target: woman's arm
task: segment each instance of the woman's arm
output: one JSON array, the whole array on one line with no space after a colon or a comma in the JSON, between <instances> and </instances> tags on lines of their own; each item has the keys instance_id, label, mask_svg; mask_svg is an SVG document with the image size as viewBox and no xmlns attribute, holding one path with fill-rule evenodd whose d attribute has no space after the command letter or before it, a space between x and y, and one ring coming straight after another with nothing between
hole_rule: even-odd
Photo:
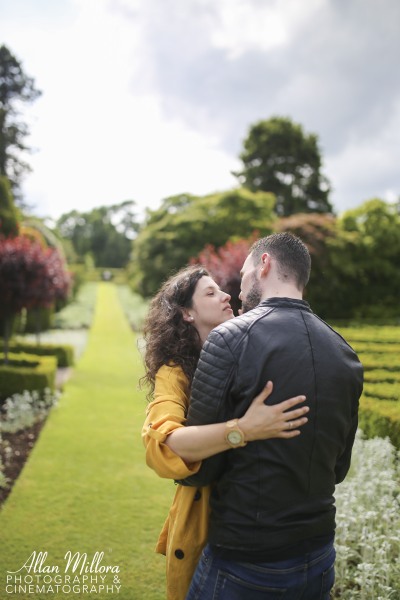
<instances>
[{"instance_id":1,"label":"woman's arm","mask_svg":"<svg viewBox=\"0 0 400 600\"><path fill-rule=\"evenodd\" d=\"M306 400L305 396L298 396L271 406L264 404L265 399L271 394L273 387L272 382L268 382L262 392L255 398L245 414L238 422L239 428L243 431L246 442L263 439L274 438L291 438L301 434L297 428L305 424L308 420L304 415L309 411L309 407L292 408ZM181 427L171 432L163 442L188 465L232 448L225 440L226 430L226 422L208 425Z\"/></svg>"}]
</instances>

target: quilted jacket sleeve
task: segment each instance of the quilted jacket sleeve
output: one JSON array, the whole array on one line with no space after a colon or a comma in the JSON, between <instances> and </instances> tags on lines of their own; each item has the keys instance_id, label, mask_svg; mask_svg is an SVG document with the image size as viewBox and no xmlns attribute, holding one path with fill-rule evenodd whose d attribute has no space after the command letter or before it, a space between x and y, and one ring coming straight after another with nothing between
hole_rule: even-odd
<instances>
[{"instance_id":1,"label":"quilted jacket sleeve","mask_svg":"<svg viewBox=\"0 0 400 600\"><path fill-rule=\"evenodd\" d=\"M226 342L222 330L213 330L203 348L198 365L193 383L188 416L187 425L202 425L221 422L229 418L227 402L230 389L235 371L236 364L229 346ZM204 486L216 481L224 468L226 453L221 453L202 461L202 465L196 474L179 482L185 485L196 486Z\"/></svg>"},{"instance_id":2,"label":"quilted jacket sleeve","mask_svg":"<svg viewBox=\"0 0 400 600\"><path fill-rule=\"evenodd\" d=\"M146 463L151 468L161 477L175 479L184 478L198 471L202 463L198 462L188 465L165 444L166 437L176 429L185 426L188 401L188 381L180 367L162 366L156 375L154 399L148 406L146 419L142 429L142 437L146 452Z\"/></svg>"}]
</instances>

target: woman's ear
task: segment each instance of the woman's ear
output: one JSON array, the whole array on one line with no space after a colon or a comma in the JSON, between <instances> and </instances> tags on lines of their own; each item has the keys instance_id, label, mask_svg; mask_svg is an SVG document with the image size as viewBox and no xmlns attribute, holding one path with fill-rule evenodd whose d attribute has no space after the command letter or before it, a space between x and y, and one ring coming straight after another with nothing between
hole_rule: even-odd
<instances>
[{"instance_id":1,"label":"woman's ear","mask_svg":"<svg viewBox=\"0 0 400 600\"><path fill-rule=\"evenodd\" d=\"M187 322L192 322L194 321L194 317L185 309L183 309L182 312L183 316L183 320Z\"/></svg>"}]
</instances>

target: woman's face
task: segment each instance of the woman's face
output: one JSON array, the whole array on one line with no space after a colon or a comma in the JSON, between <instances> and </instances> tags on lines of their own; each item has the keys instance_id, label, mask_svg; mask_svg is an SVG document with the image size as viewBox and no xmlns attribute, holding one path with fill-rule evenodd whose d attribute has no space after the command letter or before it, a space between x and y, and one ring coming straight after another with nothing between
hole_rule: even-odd
<instances>
[{"instance_id":1,"label":"woman's face","mask_svg":"<svg viewBox=\"0 0 400 600\"><path fill-rule=\"evenodd\" d=\"M230 295L222 291L210 276L204 276L199 279L192 298L192 308L187 309L189 319L197 329L203 342L212 329L220 324L234 317L233 312L229 303L230 299Z\"/></svg>"}]
</instances>

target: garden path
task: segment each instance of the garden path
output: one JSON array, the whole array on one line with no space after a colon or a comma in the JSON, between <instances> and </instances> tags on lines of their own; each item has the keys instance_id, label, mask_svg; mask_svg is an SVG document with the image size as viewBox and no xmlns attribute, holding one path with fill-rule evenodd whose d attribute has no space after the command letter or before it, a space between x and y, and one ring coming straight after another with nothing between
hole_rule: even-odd
<instances>
[{"instance_id":1,"label":"garden path","mask_svg":"<svg viewBox=\"0 0 400 600\"><path fill-rule=\"evenodd\" d=\"M145 465L140 433L145 411L144 393L138 391L138 381L143 371L135 339L119 302L114 283L100 283L94 319L86 349L65 389L59 406L52 411L22 472L0 514L0 598L13 596L19 599L48 600L52 598L118 598L124 600L158 600L162 599L164 562L154 553L155 533L154 517L159 527L159 514L166 514L171 494ZM65 558L69 551L79 559L75 573ZM113 572L101 572L105 566L113 567Z\"/></svg>"}]
</instances>

